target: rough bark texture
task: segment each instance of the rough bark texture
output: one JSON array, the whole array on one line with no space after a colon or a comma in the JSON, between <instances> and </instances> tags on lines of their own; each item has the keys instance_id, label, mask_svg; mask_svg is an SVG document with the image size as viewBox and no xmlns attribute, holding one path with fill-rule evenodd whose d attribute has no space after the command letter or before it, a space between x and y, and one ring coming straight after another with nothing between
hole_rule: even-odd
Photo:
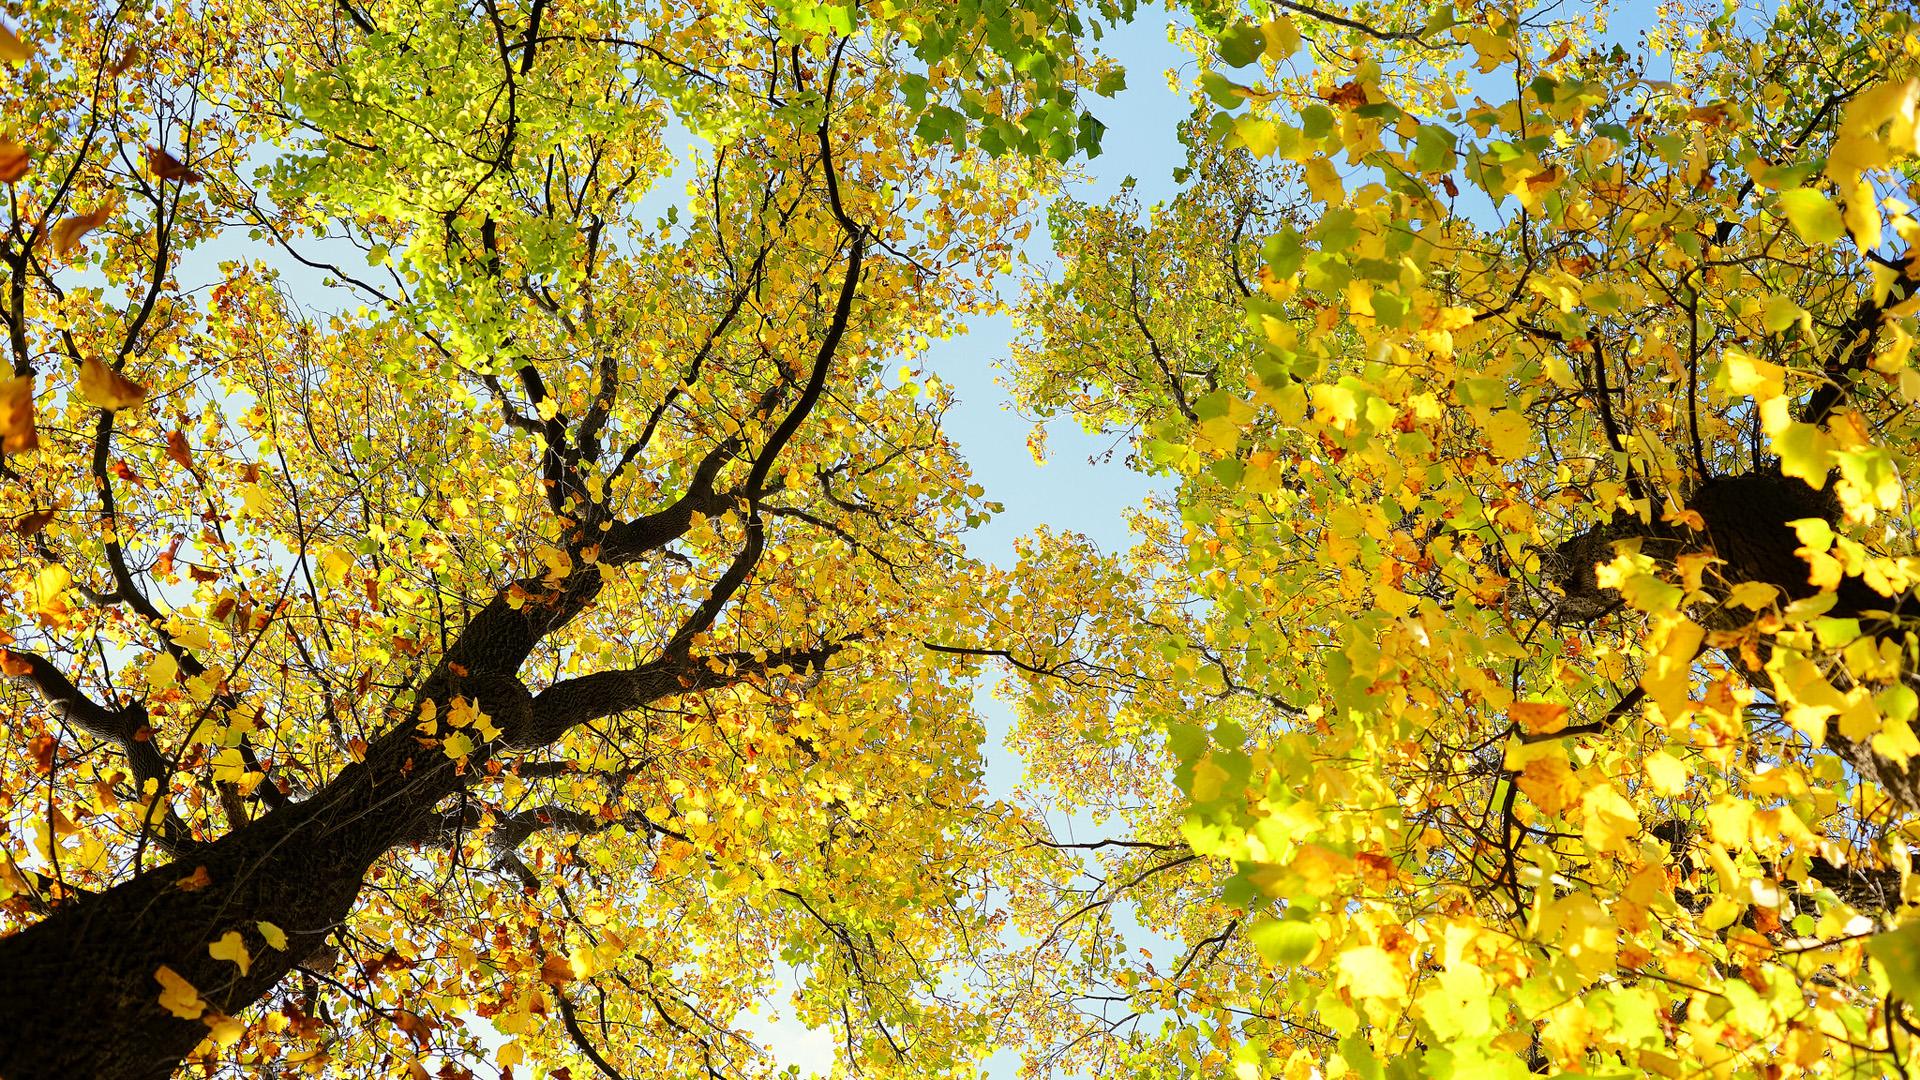
<instances>
[{"instance_id":1,"label":"rough bark texture","mask_svg":"<svg viewBox=\"0 0 1920 1080\"><path fill-rule=\"evenodd\" d=\"M240 829L105 892L84 897L18 934L0 940L0 1079L19 1080L85 1077L165 1078L209 1031L204 1020L182 1018L161 1007L157 973L164 965L189 982L213 1010L234 1015L273 989L301 959L315 954L352 909L367 870L461 786L465 772L453 759L416 741L413 723L402 721L371 746L362 762L349 765L313 797L272 811ZM455 679L444 665L419 694L444 709L456 693L474 697L506 729L532 729L532 698L511 676L541 634L578 610L597 587L596 580L557 598L551 606L489 607L470 625L450 654L489 664L494 670ZM254 959L247 974L208 953L208 945L231 930L241 933ZM288 939L285 951L268 947L256 926L262 920L282 928ZM465 762L465 771L482 766L489 748L482 747ZM87 1039L76 1038L76 1017L89 1018Z\"/></svg>"}]
</instances>

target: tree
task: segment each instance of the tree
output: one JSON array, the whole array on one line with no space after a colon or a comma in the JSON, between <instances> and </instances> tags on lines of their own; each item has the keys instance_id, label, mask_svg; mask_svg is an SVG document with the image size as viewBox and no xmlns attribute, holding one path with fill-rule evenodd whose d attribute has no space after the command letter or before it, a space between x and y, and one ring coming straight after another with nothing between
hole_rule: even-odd
<instances>
[{"instance_id":1,"label":"tree","mask_svg":"<svg viewBox=\"0 0 1920 1080\"><path fill-rule=\"evenodd\" d=\"M800 979L803 1019L838 1027L846 1060L871 1069L939 1069L980 1041L983 1020L949 978L997 925L980 877L1009 824L981 793L966 660L921 645L980 622L980 574L954 539L989 510L938 426L949 392L910 370L917 351L987 304L1026 207L1099 132L1081 97L1119 84L1079 39L1125 11L955 5L696 7L557 2L90 5L10 5L0 37L0 180L7 184L0 295L12 375L0 388L9 692L0 785L0 1076L163 1077L185 1061L241 1075L380 1075L479 1065L474 1013L515 1038L492 1056L503 1075L523 1060L616 1076L730 1074L767 1065L732 1019L773 992L775 956Z\"/></svg>"},{"instance_id":2,"label":"tree","mask_svg":"<svg viewBox=\"0 0 1920 1080\"><path fill-rule=\"evenodd\" d=\"M1066 905L1036 895L1021 913L1050 996L1010 989L1006 1004L1062 1065L1152 1075L1879 1075L1903 1069L1913 1050L1917 930L1906 919L1920 797L1913 620L1914 320L1915 23L1900 5L1791 3L1776 11L1664 8L1636 45L1607 30L1604 11L1501 4L1328 13L1289 3L1199 13L1202 73L1186 190L1145 217L1131 201L1055 208L1062 271L1029 287L1019 379L1031 406L1132 436L1137 463L1180 483L1124 559L1061 540L1032 547L1024 578L1043 594L1056 577L1100 615L1042 626L1024 656L1026 721L1078 734L1041 771L1074 806L1115 822L1055 872L1089 874ZM1141 959L1128 918L1173 946L1170 959Z\"/></svg>"}]
</instances>

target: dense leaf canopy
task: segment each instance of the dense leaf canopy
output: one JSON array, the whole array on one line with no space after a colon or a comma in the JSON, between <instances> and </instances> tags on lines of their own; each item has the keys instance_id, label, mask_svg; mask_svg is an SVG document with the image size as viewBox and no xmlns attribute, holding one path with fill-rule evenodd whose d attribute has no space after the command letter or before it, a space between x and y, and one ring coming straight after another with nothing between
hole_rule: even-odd
<instances>
[{"instance_id":1,"label":"dense leaf canopy","mask_svg":"<svg viewBox=\"0 0 1920 1080\"><path fill-rule=\"evenodd\" d=\"M967 1075L1004 1050L1038 1076L1884 1075L1904 1069L1920 1026L1920 934L1910 845L1920 838L1920 640L1906 621L1920 566L1905 476L1919 455L1911 176L1920 144L1920 27L1901 4L1663 7L1193 2L1174 14L1194 107L1171 200L1086 202L1059 193L1110 132L1094 116L1126 80L1098 44L1134 7L954 2L639 5L607 0L213 0L182 6L29 0L0 10L0 317L11 374L0 381L0 675L0 1078L208 1075L749 1077L782 1069L750 1016L787 1005L831 1035L845 1074ZM1103 553L1063 521L1026 538L1006 568L968 557L964 537L995 511L944 426L954 393L919 366L928 345L1009 304L1021 334L1008 369L1020 405L1122 438L1131 467L1169 483L1134 519L1135 549ZM997 666L1028 774L1011 795L985 784L975 680Z\"/></svg>"}]
</instances>

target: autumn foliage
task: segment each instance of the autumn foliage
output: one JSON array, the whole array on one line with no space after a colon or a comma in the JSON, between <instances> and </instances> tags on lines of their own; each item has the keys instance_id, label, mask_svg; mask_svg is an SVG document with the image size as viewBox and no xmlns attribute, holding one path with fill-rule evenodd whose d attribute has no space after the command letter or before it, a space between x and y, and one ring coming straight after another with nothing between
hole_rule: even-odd
<instances>
[{"instance_id":1,"label":"autumn foliage","mask_svg":"<svg viewBox=\"0 0 1920 1080\"><path fill-rule=\"evenodd\" d=\"M33 1L0 7L0 519L0 1076L764 1076L782 1065L750 1018L773 1008L830 1033L845 1074L966 1075L1003 1050L1034 1075L1362 1077L1887 1075L1905 1070L1919 1030L1920 638L1906 622L1920 571L1907 475L1915 437L1920 25L1894 3L1609 11L1579 5L1191 3L1174 14L1192 104L1175 198L1153 206L1062 195L1126 78L1099 49L1131 4L494 2L223 0L177 7ZM1000 568L967 555L965 537L994 511L945 427L953 392L919 365L928 344L1010 304L1021 335L1008 371L1020 405L1109 433L1168 492L1134 516L1135 548L1104 553L1057 521ZM1015 714L1020 790L990 790L973 692L990 667Z\"/></svg>"}]
</instances>

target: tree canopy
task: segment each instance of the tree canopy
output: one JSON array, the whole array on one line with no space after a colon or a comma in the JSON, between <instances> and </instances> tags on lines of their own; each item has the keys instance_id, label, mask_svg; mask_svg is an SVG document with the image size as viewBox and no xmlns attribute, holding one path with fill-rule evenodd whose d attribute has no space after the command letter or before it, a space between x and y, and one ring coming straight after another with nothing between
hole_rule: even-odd
<instances>
[{"instance_id":1,"label":"tree canopy","mask_svg":"<svg viewBox=\"0 0 1920 1080\"><path fill-rule=\"evenodd\" d=\"M1919 1026L1919 696L1912 416L1920 28L1902 4L1666 5L1191 2L1174 12L1194 105L1172 199L1079 201L1064 184L1100 145L1125 75L1099 48L1132 3L694 3L215 0L183 6L35 1L0 6L0 312L12 373L0 383L0 675L0 1076L763 1076L782 1068L740 1018L792 990L801 1022L830 1030L845 1075L970 1075L1007 1050L1034 1076L1884 1075L1905 1070ZM945 425L954 392L917 366L929 345L1010 304L1021 335L1007 368L1019 404L1121 438L1131 467L1173 486L1134 517L1135 549L1104 553L1060 520L1001 568L967 556L964 537L995 511ZM1027 775L1011 796L985 784L975 680L1000 669ZM1019 268L1042 219L1053 258Z\"/></svg>"}]
</instances>

